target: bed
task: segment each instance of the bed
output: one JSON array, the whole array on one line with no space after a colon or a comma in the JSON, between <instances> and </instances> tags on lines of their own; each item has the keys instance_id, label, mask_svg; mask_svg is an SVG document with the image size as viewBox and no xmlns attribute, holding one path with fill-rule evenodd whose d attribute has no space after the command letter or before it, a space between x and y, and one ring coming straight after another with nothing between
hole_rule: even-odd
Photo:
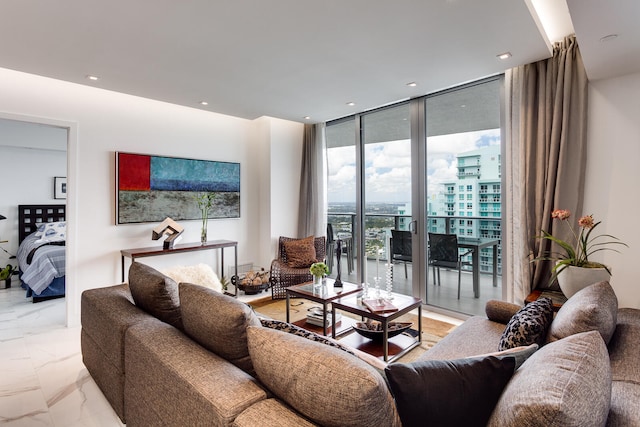
<instances>
[{"instance_id":1,"label":"bed","mask_svg":"<svg viewBox=\"0 0 640 427\"><path fill-rule=\"evenodd\" d=\"M65 257L66 251L64 237L66 233L66 206L59 204L44 204L40 205L18 205L19 233L19 247L17 255L21 285L27 292L26 297L33 297L33 303L49 299L64 297L65 293Z\"/></svg>"}]
</instances>

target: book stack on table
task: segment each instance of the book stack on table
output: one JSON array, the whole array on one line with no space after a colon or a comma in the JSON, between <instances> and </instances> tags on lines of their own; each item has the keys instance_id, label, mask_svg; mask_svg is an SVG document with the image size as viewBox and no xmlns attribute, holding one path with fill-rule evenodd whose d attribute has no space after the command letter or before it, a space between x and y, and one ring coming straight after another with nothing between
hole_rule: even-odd
<instances>
[{"instance_id":1,"label":"book stack on table","mask_svg":"<svg viewBox=\"0 0 640 427\"><path fill-rule=\"evenodd\" d=\"M322 309L318 309L316 310L310 310L307 315L306 322L313 325L321 327L323 326L323 316ZM332 325L332 315L329 311L326 315L327 326ZM336 323L340 321L342 314L340 313L336 313Z\"/></svg>"},{"instance_id":2,"label":"book stack on table","mask_svg":"<svg viewBox=\"0 0 640 427\"><path fill-rule=\"evenodd\" d=\"M363 299L362 303L373 313L382 313L393 312L398 311L398 308L388 301L382 298L376 298L372 299Z\"/></svg>"}]
</instances>

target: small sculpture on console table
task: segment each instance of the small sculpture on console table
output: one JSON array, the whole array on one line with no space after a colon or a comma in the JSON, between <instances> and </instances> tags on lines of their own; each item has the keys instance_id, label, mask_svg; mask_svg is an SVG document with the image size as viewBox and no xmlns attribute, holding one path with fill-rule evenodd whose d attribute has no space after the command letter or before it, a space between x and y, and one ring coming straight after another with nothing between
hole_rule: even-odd
<instances>
[{"instance_id":1,"label":"small sculpture on console table","mask_svg":"<svg viewBox=\"0 0 640 427\"><path fill-rule=\"evenodd\" d=\"M334 287L341 287L343 286L341 280L341 264L342 244L342 240L338 238L335 242L336 248L335 249L337 259L336 262L337 273L336 278L334 282Z\"/></svg>"}]
</instances>

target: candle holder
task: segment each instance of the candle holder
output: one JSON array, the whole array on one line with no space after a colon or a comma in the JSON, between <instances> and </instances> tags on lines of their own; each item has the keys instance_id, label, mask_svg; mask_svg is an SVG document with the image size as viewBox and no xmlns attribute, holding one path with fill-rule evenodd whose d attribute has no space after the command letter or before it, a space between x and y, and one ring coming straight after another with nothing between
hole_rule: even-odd
<instances>
[{"instance_id":1,"label":"candle holder","mask_svg":"<svg viewBox=\"0 0 640 427\"><path fill-rule=\"evenodd\" d=\"M376 298L380 298L381 293L380 286L380 277L374 277L374 285Z\"/></svg>"},{"instance_id":2,"label":"candle holder","mask_svg":"<svg viewBox=\"0 0 640 427\"><path fill-rule=\"evenodd\" d=\"M386 271L385 275L386 283L387 299L392 301L393 297L392 295L393 285L393 264L391 263L387 263L386 265L385 263Z\"/></svg>"},{"instance_id":3,"label":"candle holder","mask_svg":"<svg viewBox=\"0 0 640 427\"><path fill-rule=\"evenodd\" d=\"M364 299L368 299L369 297L369 285L366 281L362 283L362 298Z\"/></svg>"}]
</instances>

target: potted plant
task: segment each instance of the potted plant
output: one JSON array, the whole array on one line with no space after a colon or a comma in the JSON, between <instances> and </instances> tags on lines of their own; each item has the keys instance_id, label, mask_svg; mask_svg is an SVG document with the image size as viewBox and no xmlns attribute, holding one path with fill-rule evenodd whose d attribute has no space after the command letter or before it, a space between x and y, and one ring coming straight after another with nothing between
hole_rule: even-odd
<instances>
[{"instance_id":1,"label":"potted plant","mask_svg":"<svg viewBox=\"0 0 640 427\"><path fill-rule=\"evenodd\" d=\"M16 271L14 266L10 264L7 264L7 266L0 270L0 281L4 282L4 288L10 288L11 286L11 277L14 273Z\"/></svg>"},{"instance_id":2,"label":"potted plant","mask_svg":"<svg viewBox=\"0 0 640 427\"><path fill-rule=\"evenodd\" d=\"M212 192L203 192L196 196L195 197L196 201L201 212L202 221L201 238L201 243L207 243L207 226L209 214L214 201L216 197L216 194Z\"/></svg>"},{"instance_id":3,"label":"potted plant","mask_svg":"<svg viewBox=\"0 0 640 427\"><path fill-rule=\"evenodd\" d=\"M327 265L323 262L316 262L311 265L309 271L313 275L314 279L314 285L320 285L323 277L329 274L329 269Z\"/></svg>"},{"instance_id":4,"label":"potted plant","mask_svg":"<svg viewBox=\"0 0 640 427\"><path fill-rule=\"evenodd\" d=\"M552 271L551 283L556 279L567 299L584 287L596 282L609 279L611 275L611 269L602 263L590 261L588 257L597 252L606 250L619 251L607 245L619 245L628 246L617 238L607 234L592 236L592 232L602 221L595 222L592 215L585 215L578 220L579 229L577 233L568 220L571 216L570 211L559 209L552 212L551 217L566 223L570 230L573 238L572 242L564 241L543 230L541 235L536 237L549 240L558 245L565 252L549 252L544 255L533 260L534 261L548 260L555 261Z\"/></svg>"}]
</instances>

